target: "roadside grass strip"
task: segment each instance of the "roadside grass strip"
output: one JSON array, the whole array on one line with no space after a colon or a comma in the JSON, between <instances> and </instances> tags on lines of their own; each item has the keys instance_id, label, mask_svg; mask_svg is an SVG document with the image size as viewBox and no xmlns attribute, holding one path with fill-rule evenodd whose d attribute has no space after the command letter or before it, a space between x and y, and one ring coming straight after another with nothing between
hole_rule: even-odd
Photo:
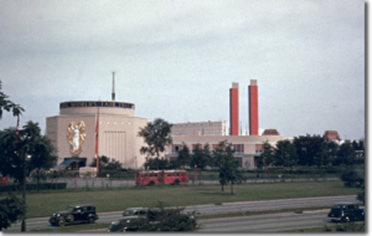
<instances>
[{"instance_id":1,"label":"roadside grass strip","mask_svg":"<svg viewBox=\"0 0 372 236\"><path fill-rule=\"evenodd\" d=\"M38 193L31 193L27 194L27 218L36 217L50 216L53 212L65 210L68 205L79 204L91 204L96 206L97 212L121 211L127 208L137 206L153 208L162 204L166 207L180 207L192 205L197 205L223 203L229 203L247 201L257 201L298 198L349 195L355 195L360 192L360 188L345 188L342 181L336 182L275 183L257 184L244 184L234 185L234 194L230 194L229 187L222 193L220 186L216 185L188 186L158 186L150 187L128 188L87 191L58 191Z\"/></svg>"}]
</instances>

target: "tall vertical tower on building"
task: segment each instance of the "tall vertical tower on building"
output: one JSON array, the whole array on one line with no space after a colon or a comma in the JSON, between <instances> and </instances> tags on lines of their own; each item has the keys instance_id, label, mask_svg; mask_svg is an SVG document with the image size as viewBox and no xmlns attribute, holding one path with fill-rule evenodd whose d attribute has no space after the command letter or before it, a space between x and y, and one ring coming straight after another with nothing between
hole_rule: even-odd
<instances>
[{"instance_id":1,"label":"tall vertical tower on building","mask_svg":"<svg viewBox=\"0 0 372 236\"><path fill-rule=\"evenodd\" d=\"M258 127L258 91L257 80L251 80L251 84L248 86L249 106L249 121L250 135L259 135L258 132L259 132Z\"/></svg>"},{"instance_id":2,"label":"tall vertical tower on building","mask_svg":"<svg viewBox=\"0 0 372 236\"><path fill-rule=\"evenodd\" d=\"M230 90L230 135L236 136L239 135L239 104L238 97L239 99L238 91L238 87L239 87L238 83L232 83L232 87Z\"/></svg>"},{"instance_id":3,"label":"tall vertical tower on building","mask_svg":"<svg viewBox=\"0 0 372 236\"><path fill-rule=\"evenodd\" d=\"M113 70L112 74L113 78L112 79L112 95L111 93L112 97L112 101L115 101L115 94L116 96L115 91L115 83L114 76L115 78L115 73Z\"/></svg>"}]
</instances>

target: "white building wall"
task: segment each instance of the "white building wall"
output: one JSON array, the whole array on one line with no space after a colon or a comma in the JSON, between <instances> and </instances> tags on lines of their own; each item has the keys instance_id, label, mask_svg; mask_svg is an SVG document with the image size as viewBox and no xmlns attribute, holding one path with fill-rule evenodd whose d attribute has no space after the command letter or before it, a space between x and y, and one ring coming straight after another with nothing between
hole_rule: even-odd
<instances>
[{"instance_id":1,"label":"white building wall","mask_svg":"<svg viewBox=\"0 0 372 236\"><path fill-rule=\"evenodd\" d=\"M195 122L181 123L173 124L172 128L171 129L171 135L174 136L224 136L228 134L228 128L226 122L227 121L219 121L215 122L209 121L207 122Z\"/></svg>"},{"instance_id":2,"label":"white building wall","mask_svg":"<svg viewBox=\"0 0 372 236\"><path fill-rule=\"evenodd\" d=\"M140 148L145 145L143 138L138 136L139 130L147 125L147 119L132 116L133 109L107 108L100 108L99 121L99 138L98 152L99 156L105 155L109 158L117 160L121 163L123 168L140 168L145 162L145 156L140 153ZM82 146L82 152L75 157L87 158L87 165L91 164L95 155L95 133L97 114L97 108L77 108L67 108L63 110L60 115L46 118L46 134L51 140L56 149L58 158L58 165L67 157L74 157L70 151L70 146L67 139L68 131L67 127L72 122L78 122L83 121L86 126L86 138Z\"/></svg>"}]
</instances>

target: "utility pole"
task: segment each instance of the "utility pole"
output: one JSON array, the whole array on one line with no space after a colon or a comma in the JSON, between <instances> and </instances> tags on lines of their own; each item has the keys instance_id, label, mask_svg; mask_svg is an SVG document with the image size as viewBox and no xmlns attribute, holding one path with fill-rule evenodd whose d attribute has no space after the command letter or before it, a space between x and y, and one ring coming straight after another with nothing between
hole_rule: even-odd
<instances>
[{"instance_id":1,"label":"utility pole","mask_svg":"<svg viewBox=\"0 0 372 236\"><path fill-rule=\"evenodd\" d=\"M22 195L23 203L26 207L26 173L25 165L26 157L26 153L23 153L24 151L17 150L20 148L17 148L16 153L16 154L20 159L21 157L21 169L20 171L22 172L21 177L20 184L22 187ZM22 216L21 223L21 232L26 232L26 225L25 218L26 212L24 211ZM17 125L16 129L17 141L16 141L19 145L20 141L19 133L20 129L20 120L18 115L17 118ZM27 209L25 208L24 208L25 210Z\"/></svg>"}]
</instances>

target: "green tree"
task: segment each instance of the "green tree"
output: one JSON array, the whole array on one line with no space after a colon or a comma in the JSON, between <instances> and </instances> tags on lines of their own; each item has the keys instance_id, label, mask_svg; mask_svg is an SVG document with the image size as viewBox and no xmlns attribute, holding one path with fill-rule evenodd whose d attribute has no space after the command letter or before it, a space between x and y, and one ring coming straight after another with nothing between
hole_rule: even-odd
<instances>
[{"instance_id":1,"label":"green tree","mask_svg":"<svg viewBox=\"0 0 372 236\"><path fill-rule=\"evenodd\" d=\"M234 151L232 145L233 144L228 144L227 141L224 141L219 143L218 147L214 150L213 155L217 165L219 168L219 176L221 188L221 191L224 191L224 185L230 184L230 192L232 196L234 193L233 188L234 184L243 182L244 178L241 172L238 168L238 163L235 159L233 155Z\"/></svg>"},{"instance_id":2,"label":"green tree","mask_svg":"<svg viewBox=\"0 0 372 236\"><path fill-rule=\"evenodd\" d=\"M168 169L170 168L170 164L167 159L161 158L162 159L155 157L157 158L146 158L146 162L144 164L145 169L154 170L161 170Z\"/></svg>"},{"instance_id":3,"label":"green tree","mask_svg":"<svg viewBox=\"0 0 372 236\"><path fill-rule=\"evenodd\" d=\"M344 171L341 176L341 180L344 182L344 186L347 187L359 187L363 186L364 182L364 179L360 177L356 171L352 169L348 169Z\"/></svg>"},{"instance_id":4,"label":"green tree","mask_svg":"<svg viewBox=\"0 0 372 236\"><path fill-rule=\"evenodd\" d=\"M299 158L299 165L308 166L316 166L320 167L321 166L328 165L329 162L326 142L321 136L317 135L312 136L308 135L306 136L295 137L293 142L296 147L297 154Z\"/></svg>"},{"instance_id":5,"label":"green tree","mask_svg":"<svg viewBox=\"0 0 372 236\"><path fill-rule=\"evenodd\" d=\"M358 141L354 140L352 143L353 148L356 150L363 150L364 152L364 140L360 140Z\"/></svg>"},{"instance_id":6,"label":"green tree","mask_svg":"<svg viewBox=\"0 0 372 236\"><path fill-rule=\"evenodd\" d=\"M357 198L357 200L361 201L363 204L364 206L365 204L365 182L363 178L361 181L361 187L360 185L361 189L361 191L362 192L358 193Z\"/></svg>"},{"instance_id":7,"label":"green tree","mask_svg":"<svg viewBox=\"0 0 372 236\"><path fill-rule=\"evenodd\" d=\"M165 146L172 144L172 139L170 135L172 125L162 119L159 118L154 120L154 122L148 122L146 127L140 129L139 133L138 133L140 137L143 137L145 142L148 146L142 146L140 150L141 154L147 154L148 158L154 157L161 158L160 154L165 151Z\"/></svg>"},{"instance_id":8,"label":"green tree","mask_svg":"<svg viewBox=\"0 0 372 236\"><path fill-rule=\"evenodd\" d=\"M16 195L12 193L8 193L8 196L5 198L0 200L0 231L3 231L3 229L7 229L11 224L21 219L21 217L25 211L25 205L23 201L24 200L19 199Z\"/></svg>"},{"instance_id":9,"label":"green tree","mask_svg":"<svg viewBox=\"0 0 372 236\"><path fill-rule=\"evenodd\" d=\"M19 172L20 172L21 163L23 159L19 155L19 141L16 129L10 128L0 131L0 160L1 158L0 165L0 173L4 176L9 176L14 177L16 181L23 177Z\"/></svg>"},{"instance_id":10,"label":"green tree","mask_svg":"<svg viewBox=\"0 0 372 236\"><path fill-rule=\"evenodd\" d=\"M211 164L212 157L209 149L209 144L206 144L202 147L204 148L198 148L202 145L197 144L195 149L193 151L191 165L192 163L192 166L196 166L201 169L205 169L206 166Z\"/></svg>"},{"instance_id":11,"label":"green tree","mask_svg":"<svg viewBox=\"0 0 372 236\"><path fill-rule=\"evenodd\" d=\"M352 145L355 151L356 157L356 164L364 164L365 154L364 140L355 141L355 139L352 143Z\"/></svg>"},{"instance_id":12,"label":"green tree","mask_svg":"<svg viewBox=\"0 0 372 236\"><path fill-rule=\"evenodd\" d=\"M111 159L111 161L107 164L106 169L107 170L113 171L117 171L122 170L122 164L117 160Z\"/></svg>"},{"instance_id":13,"label":"green tree","mask_svg":"<svg viewBox=\"0 0 372 236\"><path fill-rule=\"evenodd\" d=\"M190 166L191 164L191 158L190 151L188 147L184 142L183 145L181 149L179 150L177 159L176 163L177 162L176 168L182 166Z\"/></svg>"},{"instance_id":14,"label":"green tree","mask_svg":"<svg viewBox=\"0 0 372 236\"><path fill-rule=\"evenodd\" d=\"M111 159L104 155L103 155L99 157L99 172L101 173L104 171L118 171L122 170L122 166L120 162L114 159ZM96 158L93 158L92 163L88 166L92 167L96 167L96 162L97 164Z\"/></svg>"},{"instance_id":15,"label":"green tree","mask_svg":"<svg viewBox=\"0 0 372 236\"><path fill-rule=\"evenodd\" d=\"M213 159L211 154L210 147L208 143L207 143L203 146L202 153L203 154L202 157L200 165L201 163L201 169L205 169L205 167L210 166L211 166L213 162L212 159Z\"/></svg>"},{"instance_id":16,"label":"green tree","mask_svg":"<svg viewBox=\"0 0 372 236\"><path fill-rule=\"evenodd\" d=\"M258 156L257 162L257 166L264 166L266 170L269 165L273 162L274 158L274 148L266 141L263 145L263 151L259 157Z\"/></svg>"},{"instance_id":17,"label":"green tree","mask_svg":"<svg viewBox=\"0 0 372 236\"><path fill-rule=\"evenodd\" d=\"M19 158L18 146L19 142L17 132L11 132L14 130L8 129L9 130L0 133L0 173L5 176L10 175L17 173L16 176L25 179L24 170L24 157ZM25 110L20 105L13 102L9 100L9 96L2 92L2 83L0 80L0 119L2 119L3 111L12 112L13 116L17 118L17 123L19 123L19 118ZM15 222L11 219L17 218L22 217L21 231L23 232L26 231L25 218L25 206L20 211L14 211L13 213L8 211L1 211L3 217L11 220L10 222ZM25 181L19 181L23 186L23 204L25 205ZM22 167L22 172L16 169L17 167ZM15 167L7 164L12 164L13 160L15 163ZM14 160L8 158L15 158ZM18 201L15 198L14 201ZM11 215L14 213L15 215Z\"/></svg>"},{"instance_id":18,"label":"green tree","mask_svg":"<svg viewBox=\"0 0 372 236\"><path fill-rule=\"evenodd\" d=\"M339 165L348 166L355 164L356 162L356 154L354 149L351 143L350 142L346 142L342 144L341 145L337 153L337 157L334 162L333 164L336 166L341 166Z\"/></svg>"},{"instance_id":19,"label":"green tree","mask_svg":"<svg viewBox=\"0 0 372 236\"><path fill-rule=\"evenodd\" d=\"M327 141L325 142L327 155L328 159L328 163L333 165L335 162L337 158L339 147L339 145L332 141Z\"/></svg>"},{"instance_id":20,"label":"green tree","mask_svg":"<svg viewBox=\"0 0 372 236\"><path fill-rule=\"evenodd\" d=\"M33 172L35 173L35 177L37 182L37 190L39 190L40 181L43 175L43 171L49 169L55 165L57 158L55 154L55 150L50 140L47 136L41 134L41 130L38 124L29 120L20 132L22 142L24 142L24 151L25 155L30 159L27 162L27 174Z\"/></svg>"},{"instance_id":21,"label":"green tree","mask_svg":"<svg viewBox=\"0 0 372 236\"><path fill-rule=\"evenodd\" d=\"M37 172L43 169L49 169L54 163L56 159L53 153L53 147L48 139L40 134L40 129L37 123L29 121L20 131L13 128L0 131L0 159L2 160L0 163L0 173L5 176L9 176L14 178L16 182L18 182L22 190L22 197L25 204L26 204L26 178L33 169ZM21 227L21 231L25 231L25 221L23 216Z\"/></svg>"},{"instance_id":22,"label":"green tree","mask_svg":"<svg viewBox=\"0 0 372 236\"><path fill-rule=\"evenodd\" d=\"M22 200L26 205L26 160L24 144L21 140L17 130L13 128L10 128L0 132L0 161L0 171L3 176L9 176L14 178L18 183L22 190ZM26 221L25 223L26 207L20 216L21 218L21 231L24 232L26 231Z\"/></svg>"},{"instance_id":23,"label":"green tree","mask_svg":"<svg viewBox=\"0 0 372 236\"><path fill-rule=\"evenodd\" d=\"M298 158L295 146L288 140L281 140L283 141L278 141L274 152L274 159L273 164L277 166L292 167L296 166L298 163Z\"/></svg>"}]
</instances>

